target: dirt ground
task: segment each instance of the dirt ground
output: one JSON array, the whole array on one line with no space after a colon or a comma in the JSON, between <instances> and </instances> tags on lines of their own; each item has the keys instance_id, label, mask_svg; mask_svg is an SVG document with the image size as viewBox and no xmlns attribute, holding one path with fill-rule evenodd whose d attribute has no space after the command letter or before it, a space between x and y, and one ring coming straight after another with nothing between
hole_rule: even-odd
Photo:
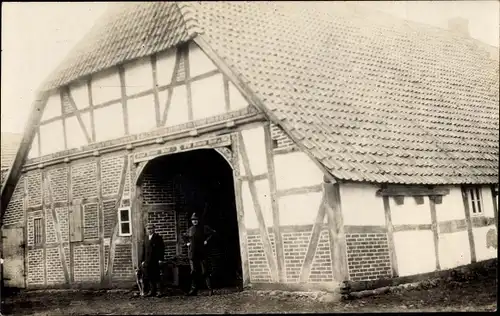
<instances>
[{"instance_id":1,"label":"dirt ground","mask_svg":"<svg viewBox=\"0 0 500 316\"><path fill-rule=\"evenodd\" d=\"M202 292L196 297L187 297L175 294L160 298L136 298L133 292L90 292L86 291L78 292L61 291L56 293L26 292L5 299L2 309L3 315L115 315L195 314L220 313L285 313L289 312L302 313L365 312L396 312L493 311L497 309L497 280L496 271L487 275L483 275L467 281L441 281L436 287L425 289L404 290L381 295L331 303L325 303L306 298L301 298L291 295L270 295L262 292L252 291L239 292L227 290L223 293L219 290L211 297Z\"/></svg>"}]
</instances>

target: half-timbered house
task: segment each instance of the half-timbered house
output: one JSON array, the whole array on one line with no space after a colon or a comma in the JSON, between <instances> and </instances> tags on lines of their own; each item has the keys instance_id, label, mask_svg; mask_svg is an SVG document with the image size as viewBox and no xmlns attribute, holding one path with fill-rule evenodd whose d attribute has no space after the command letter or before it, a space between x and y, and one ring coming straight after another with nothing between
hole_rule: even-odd
<instances>
[{"instance_id":1,"label":"half-timbered house","mask_svg":"<svg viewBox=\"0 0 500 316\"><path fill-rule=\"evenodd\" d=\"M419 274L451 268L496 257L496 250L488 241L497 234L498 143L499 95L498 64L484 46L466 35L371 12L352 3L220 2L158 2L115 4L41 86L17 155L2 191L2 228L9 241L5 267L10 284L29 288L67 286L119 286L133 280L133 269L141 257L145 223L154 222L166 243L166 258L186 256L181 234L187 230L190 213L197 212L219 233L211 247L213 276L219 280L239 280L245 286L271 285L334 289L343 281L367 281Z\"/></svg>"}]
</instances>

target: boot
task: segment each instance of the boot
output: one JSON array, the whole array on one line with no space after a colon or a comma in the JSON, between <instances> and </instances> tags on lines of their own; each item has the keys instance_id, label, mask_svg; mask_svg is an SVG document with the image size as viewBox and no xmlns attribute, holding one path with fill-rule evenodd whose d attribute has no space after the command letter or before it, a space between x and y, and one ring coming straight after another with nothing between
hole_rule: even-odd
<instances>
[{"instance_id":1,"label":"boot","mask_svg":"<svg viewBox=\"0 0 500 316\"><path fill-rule=\"evenodd\" d=\"M207 295L212 296L213 294L213 290L211 286L210 276L209 278L207 275L205 282L206 280L207 289L209 290L209 294Z\"/></svg>"},{"instance_id":2,"label":"boot","mask_svg":"<svg viewBox=\"0 0 500 316\"><path fill-rule=\"evenodd\" d=\"M195 288L191 288L191 289L187 294L187 296L196 296L197 294L197 289Z\"/></svg>"}]
</instances>

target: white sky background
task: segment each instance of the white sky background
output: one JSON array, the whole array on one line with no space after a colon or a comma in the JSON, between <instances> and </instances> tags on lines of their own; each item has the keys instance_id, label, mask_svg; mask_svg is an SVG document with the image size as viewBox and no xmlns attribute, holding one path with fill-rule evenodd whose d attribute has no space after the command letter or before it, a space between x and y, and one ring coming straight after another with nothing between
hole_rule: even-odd
<instances>
[{"instance_id":1,"label":"white sky background","mask_svg":"<svg viewBox=\"0 0 500 316\"><path fill-rule=\"evenodd\" d=\"M69 51L91 27L96 19L104 12L109 4L103 2L25 3L3 2L2 7L2 36L1 103L1 132L22 132L37 88L55 67L59 64ZM359 3L365 6L377 9L403 18L444 28L448 27L446 20L457 15L469 19L469 31L472 37L494 46L499 46L499 12L500 8L499 1L434 1L430 2L418 1L373 1Z\"/></svg>"}]
</instances>

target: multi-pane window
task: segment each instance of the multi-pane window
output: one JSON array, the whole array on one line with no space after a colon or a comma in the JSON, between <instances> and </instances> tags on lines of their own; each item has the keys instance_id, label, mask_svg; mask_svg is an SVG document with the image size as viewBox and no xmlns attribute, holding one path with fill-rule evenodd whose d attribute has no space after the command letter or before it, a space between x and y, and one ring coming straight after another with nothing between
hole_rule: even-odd
<instances>
[{"instance_id":1,"label":"multi-pane window","mask_svg":"<svg viewBox=\"0 0 500 316\"><path fill-rule=\"evenodd\" d=\"M467 194L470 201L470 210L472 215L478 215L483 213L482 197L481 193L481 189L478 187L472 187L467 189Z\"/></svg>"},{"instance_id":2,"label":"multi-pane window","mask_svg":"<svg viewBox=\"0 0 500 316\"><path fill-rule=\"evenodd\" d=\"M129 206L124 208L120 208L118 211L119 229L119 235L122 236L130 236L131 234L131 221L130 210Z\"/></svg>"},{"instance_id":3,"label":"multi-pane window","mask_svg":"<svg viewBox=\"0 0 500 316\"><path fill-rule=\"evenodd\" d=\"M34 244L41 244L43 241L43 235L42 218L35 218L34 221Z\"/></svg>"}]
</instances>

